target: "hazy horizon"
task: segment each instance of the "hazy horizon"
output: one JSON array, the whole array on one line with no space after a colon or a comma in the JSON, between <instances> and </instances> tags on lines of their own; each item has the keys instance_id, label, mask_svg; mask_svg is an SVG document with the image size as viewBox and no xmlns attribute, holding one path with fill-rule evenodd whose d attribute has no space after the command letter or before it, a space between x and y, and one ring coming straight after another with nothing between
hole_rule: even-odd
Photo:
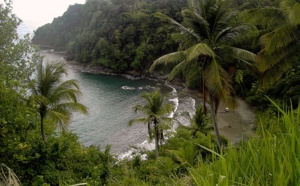
<instances>
[{"instance_id":1,"label":"hazy horizon","mask_svg":"<svg viewBox=\"0 0 300 186\"><path fill-rule=\"evenodd\" d=\"M58 0L25 0L27 1L21 0L13 0L13 13L17 15L19 18L25 22L30 22L36 26L37 27L41 26L45 24L50 23L52 22L54 18L61 16L68 8L69 6L77 3L78 4L84 4L86 0L62 0L64 1ZM0 0L1 3L3 3L3 0Z\"/></svg>"}]
</instances>

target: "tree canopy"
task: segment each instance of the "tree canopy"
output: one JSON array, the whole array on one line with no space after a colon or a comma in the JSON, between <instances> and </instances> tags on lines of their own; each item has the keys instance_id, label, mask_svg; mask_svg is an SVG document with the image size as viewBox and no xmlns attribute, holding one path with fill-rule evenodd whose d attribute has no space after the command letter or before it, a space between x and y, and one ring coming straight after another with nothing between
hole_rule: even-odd
<instances>
[{"instance_id":1,"label":"tree canopy","mask_svg":"<svg viewBox=\"0 0 300 186\"><path fill-rule=\"evenodd\" d=\"M171 37L169 30L171 29L154 17L153 13L158 11L163 12L177 19L181 18L177 14L186 3L182 0L150 1L143 0L143 1L130 0L122 1L112 1L99 0L95 1L90 1L83 5L73 5L60 17L54 19L52 23L43 26L37 29L32 40L34 44L45 45L49 45L58 50L66 50L68 55L69 59L74 59L79 62L88 63L88 62L118 71L136 70L141 71L145 71L151 64L153 60L162 54L173 50L176 44Z\"/></svg>"}]
</instances>

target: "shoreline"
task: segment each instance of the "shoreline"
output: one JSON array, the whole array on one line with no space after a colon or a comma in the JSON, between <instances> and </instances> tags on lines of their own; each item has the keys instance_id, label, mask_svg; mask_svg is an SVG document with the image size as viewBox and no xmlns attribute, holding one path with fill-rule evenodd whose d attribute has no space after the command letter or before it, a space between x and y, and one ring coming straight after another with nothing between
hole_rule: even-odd
<instances>
[{"instance_id":1,"label":"shoreline","mask_svg":"<svg viewBox=\"0 0 300 186\"><path fill-rule=\"evenodd\" d=\"M255 116L253 111L247 103L241 99L237 99L238 104L237 108L228 112L224 112L227 105L221 102L218 112L217 121L218 119L218 126L220 134L229 140L230 140L231 144L237 144L242 140L246 140L249 136L253 135ZM174 88L177 92L178 96L190 97L195 100L196 106L202 102L201 95L197 90L192 90L185 87L183 83L177 82L171 82L167 81L167 76L150 76L133 73L114 73L113 70L108 70L104 68L99 67L95 69L92 68L92 65L87 64L83 65L73 60L67 62L67 64L73 65L77 67L81 72L88 73L98 74L117 75L122 76L131 79L135 79L144 78L156 81L164 81L167 86Z\"/></svg>"},{"instance_id":2,"label":"shoreline","mask_svg":"<svg viewBox=\"0 0 300 186\"><path fill-rule=\"evenodd\" d=\"M235 144L241 141L246 139L253 134L255 116L251 108L242 100L238 98L238 106L235 110L231 110L228 112L224 112L226 106L222 102L218 111L218 126L220 134L226 138L230 140L231 144ZM167 87L169 86L175 89L179 102L181 106L180 102L185 102L183 101L190 98L193 100L188 100L188 103L195 101L194 106L189 107L195 107L199 104L202 104L201 98L201 94L195 90L191 90L186 88L183 83L177 82L168 82L166 76L152 76L144 75L131 71L123 73L118 72L111 70L99 67L95 67L90 64L81 64L73 60L65 60L63 52L56 52L52 50L41 50L42 53L51 54L61 56L64 61L75 70L84 73L101 74L122 76L129 79L149 79L155 81L163 81ZM175 117L180 117L181 112L185 111L185 109L189 110L190 113L194 112L195 108L185 108L181 108L174 113ZM181 117L184 123L188 123L188 119ZM129 150L119 153L119 155L126 154ZM140 147L141 144L132 144L135 146Z\"/></svg>"}]
</instances>

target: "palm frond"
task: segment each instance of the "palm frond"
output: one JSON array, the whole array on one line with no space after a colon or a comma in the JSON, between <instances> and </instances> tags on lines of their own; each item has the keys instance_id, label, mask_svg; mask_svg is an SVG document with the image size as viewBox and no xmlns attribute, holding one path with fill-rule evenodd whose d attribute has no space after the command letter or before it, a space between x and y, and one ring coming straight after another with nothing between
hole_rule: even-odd
<instances>
[{"instance_id":1,"label":"palm frond","mask_svg":"<svg viewBox=\"0 0 300 186\"><path fill-rule=\"evenodd\" d=\"M225 13L224 12L224 16L220 17L221 20L220 21L223 25L227 25L227 23L231 22L237 15L238 17L238 13L239 13L237 9L238 9L238 6L233 3L229 1L229 2L224 3L222 4L222 8ZM230 10L229 12L227 11Z\"/></svg>"},{"instance_id":2,"label":"palm frond","mask_svg":"<svg viewBox=\"0 0 300 186\"><path fill-rule=\"evenodd\" d=\"M77 97L81 95L82 94L79 89L78 82L77 80L72 79L63 82L53 87L49 94L49 96L53 102L57 102L58 103L62 101L66 101L71 100L69 101L77 102Z\"/></svg>"},{"instance_id":3,"label":"palm frond","mask_svg":"<svg viewBox=\"0 0 300 186\"><path fill-rule=\"evenodd\" d=\"M212 49L211 50L210 46L205 43L199 43L191 47L184 52L186 52L187 60L190 61L196 59L200 56L202 55L207 56L211 56L209 57L215 58L216 56L216 55Z\"/></svg>"},{"instance_id":4,"label":"palm frond","mask_svg":"<svg viewBox=\"0 0 300 186\"><path fill-rule=\"evenodd\" d=\"M191 29L187 28L173 19L172 19L166 15L159 12L155 13L155 16L160 19L164 21L166 21L170 23L175 26L176 26L176 28L180 31L191 35L195 37L196 38L198 39L196 40L200 40L200 38L198 38L198 37Z\"/></svg>"},{"instance_id":5,"label":"palm frond","mask_svg":"<svg viewBox=\"0 0 300 186\"><path fill-rule=\"evenodd\" d=\"M214 35L214 33L218 33L220 31L218 30L223 30L223 29L226 24L223 23L226 23L222 20L224 19L228 16L225 15L229 13L228 12L225 8L224 10L223 5L224 5L223 1L216 1L215 5L210 7L210 14L212 22L211 22L210 26L212 35Z\"/></svg>"},{"instance_id":6,"label":"palm frond","mask_svg":"<svg viewBox=\"0 0 300 186\"><path fill-rule=\"evenodd\" d=\"M290 23L293 25L299 25L300 23L300 3L295 3L293 7L293 10L289 16Z\"/></svg>"},{"instance_id":7,"label":"palm frond","mask_svg":"<svg viewBox=\"0 0 300 186\"><path fill-rule=\"evenodd\" d=\"M72 112L79 112L85 114L89 113L88 112L88 108L84 105L80 103L74 102L66 102L62 103L56 104L49 108L49 109L66 114L71 115Z\"/></svg>"},{"instance_id":8,"label":"palm frond","mask_svg":"<svg viewBox=\"0 0 300 186\"><path fill-rule=\"evenodd\" d=\"M50 62L46 63L45 70L49 69L49 73L50 71L52 75L53 73L53 77L57 77L60 78L64 75L67 75L66 63L61 61L56 61L58 62Z\"/></svg>"},{"instance_id":9,"label":"palm frond","mask_svg":"<svg viewBox=\"0 0 300 186\"><path fill-rule=\"evenodd\" d=\"M193 62L191 61L187 61L185 60L181 62L173 68L168 77L168 80L173 80L175 76L181 72L183 71L181 70L183 70Z\"/></svg>"},{"instance_id":10,"label":"palm frond","mask_svg":"<svg viewBox=\"0 0 300 186\"><path fill-rule=\"evenodd\" d=\"M41 95L34 94L30 96L30 98L33 102L38 103L44 103L42 104L47 105L49 103L49 99L48 99L45 97Z\"/></svg>"},{"instance_id":11,"label":"palm frond","mask_svg":"<svg viewBox=\"0 0 300 186\"><path fill-rule=\"evenodd\" d=\"M180 162L182 166L192 166L194 162L194 160L198 154L197 150L196 150L194 145L192 143L188 142L186 142L182 147L177 150L170 151L173 152L175 158Z\"/></svg>"},{"instance_id":12,"label":"palm frond","mask_svg":"<svg viewBox=\"0 0 300 186\"><path fill-rule=\"evenodd\" d=\"M171 35L174 40L175 41L179 43L180 44L178 50L179 51L184 50L197 43L198 41L193 37L188 34L182 33L172 33Z\"/></svg>"},{"instance_id":13,"label":"palm frond","mask_svg":"<svg viewBox=\"0 0 300 186\"><path fill-rule=\"evenodd\" d=\"M79 82L80 81L73 79L69 79L71 80L67 80L62 82L58 85L57 84L57 88L56 86L55 89L60 90L69 88L73 88L78 90L80 89L78 84Z\"/></svg>"},{"instance_id":14,"label":"palm frond","mask_svg":"<svg viewBox=\"0 0 300 186\"><path fill-rule=\"evenodd\" d=\"M291 63L287 63L289 62L287 61L284 62L275 64L272 68L268 68L267 70L262 73L260 80L260 82L263 88L266 88L275 83L281 78L283 74L289 70L291 66Z\"/></svg>"},{"instance_id":15,"label":"palm frond","mask_svg":"<svg viewBox=\"0 0 300 186\"><path fill-rule=\"evenodd\" d=\"M276 29L272 32L264 35L261 37L261 41L267 55L274 53L279 52L285 48L287 46L294 41L299 39L300 37L297 33L294 26L287 24L289 25L283 25L283 26Z\"/></svg>"},{"instance_id":16,"label":"palm frond","mask_svg":"<svg viewBox=\"0 0 300 186\"><path fill-rule=\"evenodd\" d=\"M70 88L68 89L64 89L64 90L62 89L58 91L56 90L52 95L51 93L49 97L53 103L58 103L62 102L69 101L77 102L77 99L80 94L81 96L81 92L79 90Z\"/></svg>"},{"instance_id":17,"label":"palm frond","mask_svg":"<svg viewBox=\"0 0 300 186\"><path fill-rule=\"evenodd\" d=\"M219 65L215 59L213 59L210 63L208 67L204 70L203 75L204 79L205 77L206 86L210 95L213 97L218 97L222 99L226 100L227 96L232 92L233 92L233 89L231 85L231 80L229 74Z\"/></svg>"},{"instance_id":18,"label":"palm frond","mask_svg":"<svg viewBox=\"0 0 300 186\"><path fill-rule=\"evenodd\" d=\"M136 119L132 119L128 122L128 126L130 126L134 123L142 123L146 124L148 122L148 118L134 118Z\"/></svg>"},{"instance_id":19,"label":"palm frond","mask_svg":"<svg viewBox=\"0 0 300 186\"><path fill-rule=\"evenodd\" d=\"M48 108L46 117L50 123L57 124L57 123L61 125L64 124L69 124L71 117L72 113L66 110L65 109L62 113L62 111L58 109L49 109Z\"/></svg>"},{"instance_id":20,"label":"palm frond","mask_svg":"<svg viewBox=\"0 0 300 186\"><path fill-rule=\"evenodd\" d=\"M134 105L134 107L132 108L135 114L136 113L139 111L141 111L145 108L143 106L138 104L139 105Z\"/></svg>"},{"instance_id":21,"label":"palm frond","mask_svg":"<svg viewBox=\"0 0 300 186\"><path fill-rule=\"evenodd\" d=\"M36 91L43 95L43 96L47 97L47 95L51 92L52 88L56 86L56 84L60 82L62 77L67 74L67 72L65 68L65 63L58 62L54 63L56 62L51 63L49 62L45 64L42 61L39 65L38 63L37 74L36 78L37 80L37 86Z\"/></svg>"},{"instance_id":22,"label":"palm frond","mask_svg":"<svg viewBox=\"0 0 300 186\"><path fill-rule=\"evenodd\" d=\"M157 115L162 116L164 116L171 113L174 109L174 106L171 104L164 104L158 112Z\"/></svg>"},{"instance_id":23,"label":"palm frond","mask_svg":"<svg viewBox=\"0 0 300 186\"><path fill-rule=\"evenodd\" d=\"M202 13L203 10L201 5L205 2L198 0L188 0L188 4L191 9L201 15L202 15L203 11Z\"/></svg>"},{"instance_id":24,"label":"palm frond","mask_svg":"<svg viewBox=\"0 0 300 186\"><path fill-rule=\"evenodd\" d=\"M151 72L153 72L156 66L160 65L161 64L169 64L178 63L184 60L185 60L186 57L184 52L182 51L178 51L180 52L176 52L168 54L167 54L161 57L154 61L154 62L151 66L149 70Z\"/></svg>"},{"instance_id":25,"label":"palm frond","mask_svg":"<svg viewBox=\"0 0 300 186\"><path fill-rule=\"evenodd\" d=\"M258 60L258 58L256 54L246 50L240 48L232 47L228 47L233 53L235 58L247 64L247 65L251 65L254 63L252 62L257 62Z\"/></svg>"},{"instance_id":26,"label":"palm frond","mask_svg":"<svg viewBox=\"0 0 300 186\"><path fill-rule=\"evenodd\" d=\"M69 124L70 119L70 115L55 111L56 110L47 110L47 117L52 124L58 125L59 128L64 131L66 129L66 125Z\"/></svg>"},{"instance_id":27,"label":"palm frond","mask_svg":"<svg viewBox=\"0 0 300 186\"><path fill-rule=\"evenodd\" d=\"M193 32L184 32L193 36L193 40L194 39L196 38L198 42L202 40L202 38L206 38L210 35L210 31L208 22L200 15L193 9L183 9L181 13L183 17L184 18L183 23L185 27L190 29Z\"/></svg>"},{"instance_id":28,"label":"palm frond","mask_svg":"<svg viewBox=\"0 0 300 186\"><path fill-rule=\"evenodd\" d=\"M222 37L225 35L230 31L231 27L226 27L224 28L218 32L216 36L214 38L214 42L217 43L219 41L223 42L222 41L221 39L225 37Z\"/></svg>"},{"instance_id":29,"label":"palm frond","mask_svg":"<svg viewBox=\"0 0 300 186\"><path fill-rule=\"evenodd\" d=\"M271 55L266 54L265 50L263 48L260 52L257 59L258 61L257 65L257 69L262 73L273 67L279 63L284 63L284 59L288 56L292 54L294 51L294 46L292 42L292 44L288 46L283 50L279 51L275 53L269 54Z\"/></svg>"},{"instance_id":30,"label":"palm frond","mask_svg":"<svg viewBox=\"0 0 300 186\"><path fill-rule=\"evenodd\" d=\"M296 25L300 24L300 6L299 2L291 1L284 1L281 3L281 7L287 14L287 16L290 24L291 23L292 25Z\"/></svg>"},{"instance_id":31,"label":"palm frond","mask_svg":"<svg viewBox=\"0 0 300 186\"><path fill-rule=\"evenodd\" d=\"M152 96L151 92L143 92L141 95L141 97L147 101L148 103L152 104L152 98L151 100Z\"/></svg>"},{"instance_id":32,"label":"palm frond","mask_svg":"<svg viewBox=\"0 0 300 186\"><path fill-rule=\"evenodd\" d=\"M253 27L249 25L241 24L243 25L240 25L232 27L227 27L222 30L219 33L218 31L218 35L216 38L216 42L220 43L224 45L229 45L235 43L240 40L244 40L245 36L247 36L250 32L254 30L254 27Z\"/></svg>"},{"instance_id":33,"label":"palm frond","mask_svg":"<svg viewBox=\"0 0 300 186\"><path fill-rule=\"evenodd\" d=\"M284 24L286 20L285 16L283 11L278 8L274 7L261 7L259 8L253 9L245 12L246 22L253 25L259 25L266 29L272 28L275 24L279 23L280 24Z\"/></svg>"},{"instance_id":34,"label":"palm frond","mask_svg":"<svg viewBox=\"0 0 300 186\"><path fill-rule=\"evenodd\" d=\"M7 166L5 164L1 163L0 166L0 185L3 185L1 184L8 186L21 186L21 183L19 179L15 173L14 173L12 169L11 169Z\"/></svg>"}]
</instances>

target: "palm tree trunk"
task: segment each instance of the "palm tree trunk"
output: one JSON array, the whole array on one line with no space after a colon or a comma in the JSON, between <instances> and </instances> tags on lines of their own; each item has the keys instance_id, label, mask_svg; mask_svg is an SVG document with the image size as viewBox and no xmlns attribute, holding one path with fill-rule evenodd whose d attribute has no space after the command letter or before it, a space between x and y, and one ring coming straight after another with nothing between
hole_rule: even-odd
<instances>
[{"instance_id":1,"label":"palm tree trunk","mask_svg":"<svg viewBox=\"0 0 300 186\"><path fill-rule=\"evenodd\" d=\"M46 137L44 129L44 120L46 111L46 107L43 105L41 105L40 110L40 123L41 127L40 125L41 130L41 134L44 142L45 140L46 142Z\"/></svg>"},{"instance_id":2,"label":"palm tree trunk","mask_svg":"<svg viewBox=\"0 0 300 186\"><path fill-rule=\"evenodd\" d=\"M159 134L160 132L159 136L160 134L159 143L160 141L160 146L162 146L163 145L164 137L162 126L159 131L160 131Z\"/></svg>"},{"instance_id":3,"label":"palm tree trunk","mask_svg":"<svg viewBox=\"0 0 300 186\"><path fill-rule=\"evenodd\" d=\"M216 104L215 99L212 98L211 101L211 109L212 117L213 125L215 133L217 140L218 147L217 149L219 154L221 151L221 141L219 132L216 119L216 114L215 109L216 111L215 104Z\"/></svg>"},{"instance_id":4,"label":"palm tree trunk","mask_svg":"<svg viewBox=\"0 0 300 186\"><path fill-rule=\"evenodd\" d=\"M148 122L148 131L149 139L152 139L151 128L151 124L152 123Z\"/></svg>"},{"instance_id":5,"label":"palm tree trunk","mask_svg":"<svg viewBox=\"0 0 300 186\"><path fill-rule=\"evenodd\" d=\"M215 109L214 107L215 111L215 115L217 116L217 112L220 105L220 99L216 98L214 99L215 105Z\"/></svg>"},{"instance_id":6,"label":"palm tree trunk","mask_svg":"<svg viewBox=\"0 0 300 186\"><path fill-rule=\"evenodd\" d=\"M44 125L43 118L41 115L41 134L44 142L45 140L46 142L46 138L44 130Z\"/></svg>"},{"instance_id":7,"label":"palm tree trunk","mask_svg":"<svg viewBox=\"0 0 300 186\"><path fill-rule=\"evenodd\" d=\"M155 149L156 157L157 159L159 155L158 152L159 145L158 142L159 136L159 132L157 124L157 122L154 122L155 127L154 125L155 131Z\"/></svg>"},{"instance_id":8,"label":"palm tree trunk","mask_svg":"<svg viewBox=\"0 0 300 186\"><path fill-rule=\"evenodd\" d=\"M205 82L205 78L203 76L204 66L206 63L208 59L206 58L208 57L205 57L203 63L201 65L201 75L202 87L203 103L203 111L206 116L207 112L206 103L207 99L206 92L205 88L206 90Z\"/></svg>"},{"instance_id":9,"label":"palm tree trunk","mask_svg":"<svg viewBox=\"0 0 300 186\"><path fill-rule=\"evenodd\" d=\"M202 85L203 99L203 108L204 110L203 111L205 115L207 114L206 101L206 96L205 85L205 81L202 75Z\"/></svg>"}]
</instances>

